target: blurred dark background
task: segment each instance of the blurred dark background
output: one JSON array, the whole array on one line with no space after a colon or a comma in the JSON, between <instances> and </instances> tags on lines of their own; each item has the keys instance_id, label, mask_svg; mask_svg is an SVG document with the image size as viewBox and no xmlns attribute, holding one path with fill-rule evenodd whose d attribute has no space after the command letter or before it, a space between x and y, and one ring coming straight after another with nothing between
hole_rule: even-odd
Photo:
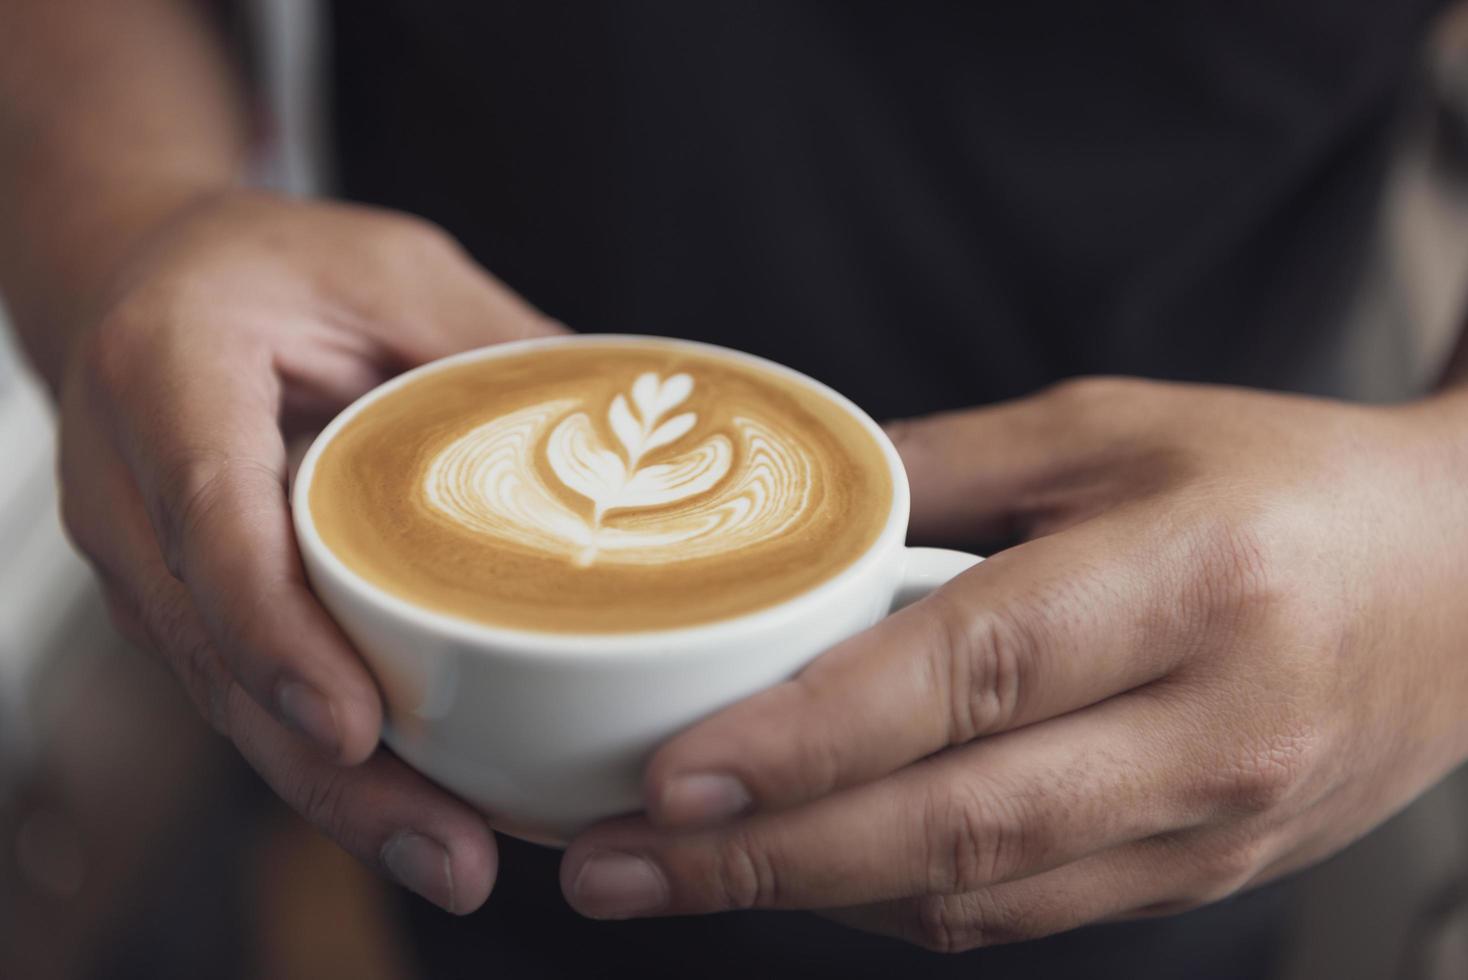
<instances>
[{"instance_id":1,"label":"blurred dark background","mask_svg":"<svg viewBox=\"0 0 1468 980\"><path fill-rule=\"evenodd\" d=\"M114 978L418 977L384 885L287 812L193 712L163 669L114 634L82 564L70 552L55 517L50 408L0 330L0 680L0 978L30 980ZM1468 773L1460 772L1378 832L1306 876L1288 977L1297 978L1468 978ZM1421 371L1436 363L1463 311L1468 269L1468 9L1466 5L1449 16L1422 55L1422 97L1402 126L1369 274L1361 280L1350 316L1364 325L1387 317L1411 330ZM307 193L322 186L318 11L308 2L259 0L252 27L265 42L260 80L268 95L270 137L258 160L261 182ZM1368 382L1376 361L1366 329L1355 367Z\"/></svg>"}]
</instances>

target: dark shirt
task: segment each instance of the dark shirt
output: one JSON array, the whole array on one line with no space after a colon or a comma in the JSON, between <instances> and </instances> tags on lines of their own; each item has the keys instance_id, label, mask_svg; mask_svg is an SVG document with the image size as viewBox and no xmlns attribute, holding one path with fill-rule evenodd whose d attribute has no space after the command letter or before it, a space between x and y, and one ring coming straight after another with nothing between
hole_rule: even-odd
<instances>
[{"instance_id":1,"label":"dark shirt","mask_svg":"<svg viewBox=\"0 0 1468 980\"><path fill-rule=\"evenodd\" d=\"M1367 255L1395 119L1416 78L1416 58L1439 0L1100 0L1007 3L912 0L628 0L624 2L382 0L336 5L333 20L339 189L344 196L409 210L443 224L508 285L577 330L666 334L709 340L769 356L825 380L883 419L1021 396L1064 376L1108 372L1348 395L1340 324ZM1139 976L1255 975L1221 956L1263 957L1277 938L1278 890L1172 920L1101 929L1008 950L947 959L841 930L812 917L768 914L628 925L578 924L556 898L552 859L520 847L487 913L452 927L421 912L424 927L477 963L521 963L514 976L570 974L613 975L622 958L635 977L717 974L689 967L717 951L732 976L821 975L1064 975L1065 964L1123 969Z\"/></svg>"}]
</instances>

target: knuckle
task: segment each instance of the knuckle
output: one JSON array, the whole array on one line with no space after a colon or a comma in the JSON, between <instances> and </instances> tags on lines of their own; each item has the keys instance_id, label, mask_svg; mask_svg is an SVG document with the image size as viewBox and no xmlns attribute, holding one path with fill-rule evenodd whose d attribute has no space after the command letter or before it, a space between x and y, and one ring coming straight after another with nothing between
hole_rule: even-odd
<instances>
[{"instance_id":1,"label":"knuckle","mask_svg":"<svg viewBox=\"0 0 1468 980\"><path fill-rule=\"evenodd\" d=\"M227 460L220 454L194 451L163 467L155 495L156 523L165 560L170 571L181 580L185 579L184 544L216 504L227 469Z\"/></svg>"},{"instance_id":2,"label":"knuckle","mask_svg":"<svg viewBox=\"0 0 1468 980\"><path fill-rule=\"evenodd\" d=\"M151 587L144 587L131 605L136 610L139 622L152 647L157 651L171 657L173 651L182 647L185 638L181 612L165 587L160 584L156 584Z\"/></svg>"},{"instance_id":3,"label":"knuckle","mask_svg":"<svg viewBox=\"0 0 1468 980\"><path fill-rule=\"evenodd\" d=\"M961 898L958 904L966 909L963 920L968 925L960 940L964 948L1004 945L1035 939L1046 934L1045 922L1046 908L1040 904L998 900L993 892L977 892Z\"/></svg>"},{"instance_id":4,"label":"knuckle","mask_svg":"<svg viewBox=\"0 0 1468 980\"><path fill-rule=\"evenodd\" d=\"M725 909L739 910L773 906L778 900L778 886L773 864L766 853L746 832L734 832L725 838L718 850L713 877L716 901Z\"/></svg>"},{"instance_id":5,"label":"knuckle","mask_svg":"<svg viewBox=\"0 0 1468 980\"><path fill-rule=\"evenodd\" d=\"M231 683L228 679L211 646L201 637L191 642L172 658L174 666L200 713L215 732L228 738L231 734L230 716L227 702Z\"/></svg>"},{"instance_id":6,"label":"knuckle","mask_svg":"<svg viewBox=\"0 0 1468 980\"><path fill-rule=\"evenodd\" d=\"M96 521L85 501L76 493L69 491L69 481L62 477L59 504L59 516L63 531L76 550L93 559L97 558L99 550L97 536Z\"/></svg>"},{"instance_id":7,"label":"knuckle","mask_svg":"<svg viewBox=\"0 0 1468 980\"><path fill-rule=\"evenodd\" d=\"M163 464L154 496L155 522L167 567L180 580L187 580L186 557L189 543L198 535L225 502L227 493L248 481L259 481L263 488L274 494L280 490L279 479L269 466L257 461L208 450L195 450L182 453L176 460Z\"/></svg>"},{"instance_id":8,"label":"knuckle","mask_svg":"<svg viewBox=\"0 0 1468 980\"><path fill-rule=\"evenodd\" d=\"M840 783L843 769L844 747L832 727L822 725L804 726L798 738L782 738L778 752L789 754L789 770L778 770L793 784L787 787L775 786L764 787L775 797L794 792L816 796L827 794ZM833 703L842 704L840 695L827 687L823 676L818 670L804 670L783 687L793 696L788 709L790 717L803 718L824 717L829 714ZM769 756L770 747L763 746L754 752L758 756Z\"/></svg>"},{"instance_id":9,"label":"knuckle","mask_svg":"<svg viewBox=\"0 0 1468 980\"><path fill-rule=\"evenodd\" d=\"M898 452L906 460L937 453L942 448L935 444L935 427L930 420L896 419L883 424L884 430Z\"/></svg>"},{"instance_id":10,"label":"knuckle","mask_svg":"<svg viewBox=\"0 0 1468 980\"><path fill-rule=\"evenodd\" d=\"M842 782L843 747L830 731L818 730L802 734L792 745L793 761L790 772L794 784L784 792L817 797L826 795Z\"/></svg>"},{"instance_id":11,"label":"knuckle","mask_svg":"<svg viewBox=\"0 0 1468 980\"><path fill-rule=\"evenodd\" d=\"M1181 899L1194 908L1214 903L1230 896L1245 888L1266 864L1265 846L1261 840L1228 841L1211 849L1201 858L1201 876Z\"/></svg>"},{"instance_id":12,"label":"knuckle","mask_svg":"<svg viewBox=\"0 0 1468 980\"><path fill-rule=\"evenodd\" d=\"M940 680L948 690L949 744L961 744L982 735L1009 729L1022 714L1038 646L1034 631L1027 626L1024 618L1004 611L972 614L943 593L936 593L928 599L933 614L930 620L939 632L932 647L941 667Z\"/></svg>"},{"instance_id":13,"label":"knuckle","mask_svg":"<svg viewBox=\"0 0 1468 980\"><path fill-rule=\"evenodd\" d=\"M1096 417L1104 418L1107 410L1130 401L1140 393L1151 387L1150 383L1127 377L1104 375L1088 375L1065 379L1051 385L1041 393L1045 400L1069 417L1091 418Z\"/></svg>"},{"instance_id":14,"label":"knuckle","mask_svg":"<svg viewBox=\"0 0 1468 980\"><path fill-rule=\"evenodd\" d=\"M956 905L951 896L940 895L926 897L916 900L914 907L914 921L911 933L916 944L931 952L948 954L960 952L973 947L967 943L971 929L954 911Z\"/></svg>"},{"instance_id":15,"label":"knuckle","mask_svg":"<svg viewBox=\"0 0 1468 980\"><path fill-rule=\"evenodd\" d=\"M1020 797L987 792L982 787L945 785L930 792L924 806L923 828L926 857L926 888L929 893L950 895L971 892L1009 879L1031 865L1044 849L1043 830Z\"/></svg>"},{"instance_id":16,"label":"knuckle","mask_svg":"<svg viewBox=\"0 0 1468 980\"><path fill-rule=\"evenodd\" d=\"M922 836L925 849L926 889L931 894L946 895L963 891L963 884L975 882L981 877L984 860L985 833L967 801L959 800L953 790L946 788L929 793L924 809Z\"/></svg>"},{"instance_id":17,"label":"knuckle","mask_svg":"<svg viewBox=\"0 0 1468 980\"><path fill-rule=\"evenodd\" d=\"M446 254L459 254L462 249L457 239L441 226L434 222L416 215L401 212L391 216L391 230L385 241L385 247L399 255L415 256L432 259L441 257Z\"/></svg>"},{"instance_id":18,"label":"knuckle","mask_svg":"<svg viewBox=\"0 0 1468 980\"><path fill-rule=\"evenodd\" d=\"M1224 848L1209 861L1207 876L1216 889L1222 889L1225 894L1230 894L1242 886L1255 872L1261 864L1262 850L1258 844L1237 844Z\"/></svg>"},{"instance_id":19,"label":"knuckle","mask_svg":"<svg viewBox=\"0 0 1468 980\"><path fill-rule=\"evenodd\" d=\"M198 712L215 732L226 737L231 735L227 702L230 684L211 647L202 639L195 639L182 646L171 649L166 654L170 667Z\"/></svg>"},{"instance_id":20,"label":"knuckle","mask_svg":"<svg viewBox=\"0 0 1468 980\"><path fill-rule=\"evenodd\" d=\"M1272 553L1271 536L1259 516L1210 521L1196 528L1195 560L1201 573L1198 580L1203 608L1211 611L1214 620L1221 616L1229 620L1252 618L1276 608L1289 596L1287 584Z\"/></svg>"},{"instance_id":21,"label":"knuckle","mask_svg":"<svg viewBox=\"0 0 1468 980\"><path fill-rule=\"evenodd\" d=\"M997 901L991 892L979 891L970 894L943 896L929 896L916 900L913 916L914 924L909 930L916 944L932 952L947 954L960 953L977 948L1021 942L1041 936L1046 932L1037 920L1039 914L1016 904Z\"/></svg>"},{"instance_id":22,"label":"knuckle","mask_svg":"<svg viewBox=\"0 0 1468 980\"><path fill-rule=\"evenodd\" d=\"M194 637L167 650L166 655L170 666L198 711L214 731L228 738L231 733L227 700L230 683L211 646L203 637Z\"/></svg>"},{"instance_id":23,"label":"knuckle","mask_svg":"<svg viewBox=\"0 0 1468 980\"><path fill-rule=\"evenodd\" d=\"M169 588L170 583L163 580L134 603L114 593L109 605L112 614L130 619L131 633L120 623L125 635L135 636L162 656L196 708L213 730L227 737L231 734L227 701L232 682L207 637L191 620L191 611L185 607L186 598Z\"/></svg>"},{"instance_id":24,"label":"knuckle","mask_svg":"<svg viewBox=\"0 0 1468 980\"><path fill-rule=\"evenodd\" d=\"M292 799L296 801L300 813L310 822L334 839L341 839L346 829L347 809L344 805L347 784L344 775L335 769L323 767L311 767L295 774Z\"/></svg>"},{"instance_id":25,"label":"knuckle","mask_svg":"<svg viewBox=\"0 0 1468 980\"><path fill-rule=\"evenodd\" d=\"M78 339L75 351L82 378L90 390L105 395L115 395L128 388L135 361L138 341L139 319L125 308L108 315Z\"/></svg>"},{"instance_id":26,"label":"knuckle","mask_svg":"<svg viewBox=\"0 0 1468 980\"><path fill-rule=\"evenodd\" d=\"M888 438L899 451L899 455L904 445L912 445L920 430L910 419L894 419L883 423L882 427Z\"/></svg>"},{"instance_id":27,"label":"knuckle","mask_svg":"<svg viewBox=\"0 0 1468 980\"><path fill-rule=\"evenodd\" d=\"M1317 739L1308 734L1279 735L1236 754L1231 764L1221 767L1218 784L1219 802L1227 813L1258 814L1273 810L1288 802L1301 785L1310 767Z\"/></svg>"}]
</instances>

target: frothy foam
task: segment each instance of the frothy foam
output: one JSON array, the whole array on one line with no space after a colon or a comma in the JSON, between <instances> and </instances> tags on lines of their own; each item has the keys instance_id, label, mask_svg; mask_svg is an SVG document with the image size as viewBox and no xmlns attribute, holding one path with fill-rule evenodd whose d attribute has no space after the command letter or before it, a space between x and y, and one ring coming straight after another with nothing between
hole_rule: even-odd
<instances>
[{"instance_id":1,"label":"frothy foam","mask_svg":"<svg viewBox=\"0 0 1468 980\"><path fill-rule=\"evenodd\" d=\"M835 573L867 548L885 522L893 491L880 448L853 417L813 391L729 359L650 342L645 345L577 345L472 363L436 372L384 396L353 419L321 454L310 495L313 517L328 546L364 576L421 604L504 625L542 629L641 629L684 624L744 612L791 596Z\"/></svg>"},{"instance_id":2,"label":"frothy foam","mask_svg":"<svg viewBox=\"0 0 1468 980\"><path fill-rule=\"evenodd\" d=\"M631 389L631 405L623 393L615 395L605 413L618 447L605 446L580 401L560 399L529 407L483 424L456 440L434 458L423 481L429 504L463 527L544 552L564 555L583 568L597 562L661 564L740 550L781 534L809 507L812 461L792 437L752 418L734 416L731 420L738 449L727 435L717 433L661 462L647 462L647 455L666 446L676 450L698 421L694 412L665 417L688 398L696 382L686 373L663 379L651 372L638 376ZM589 514L568 507L543 480L535 457L543 452L554 478L591 504Z\"/></svg>"}]
</instances>

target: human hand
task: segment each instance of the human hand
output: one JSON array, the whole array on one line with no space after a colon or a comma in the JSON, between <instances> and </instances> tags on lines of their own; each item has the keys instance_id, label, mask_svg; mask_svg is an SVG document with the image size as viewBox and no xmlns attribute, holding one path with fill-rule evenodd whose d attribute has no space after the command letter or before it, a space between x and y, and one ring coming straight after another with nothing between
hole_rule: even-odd
<instances>
[{"instance_id":1,"label":"human hand","mask_svg":"<svg viewBox=\"0 0 1468 980\"><path fill-rule=\"evenodd\" d=\"M487 897L497 867L493 839L479 814L376 747L382 711L374 682L352 647L307 588L288 513L286 438L316 429L353 398L406 367L463 349L561 330L476 266L442 231L413 217L369 208L292 201L256 193L233 192L198 203L156 231L118 276L102 317L73 344L61 393L61 492L66 526L103 581L115 622L141 644L160 652L211 725L228 737L282 798L358 857L452 912L470 911Z\"/></svg>"},{"instance_id":2,"label":"human hand","mask_svg":"<svg viewBox=\"0 0 1468 980\"><path fill-rule=\"evenodd\" d=\"M1460 394L1395 408L1366 407L1231 389L1090 378L1009 404L896 424L891 431L912 477L914 535L971 541L1007 528L1028 539L819 658L795 678L725 710L665 744L645 772L649 815L600 824L572 843L562 865L562 886L573 907L596 917L698 913L752 907L819 909L846 923L949 952L1045 935L1096 921L1180 912L1324 858L1382 821L1468 756L1468 497L1468 400Z\"/></svg>"}]
</instances>

